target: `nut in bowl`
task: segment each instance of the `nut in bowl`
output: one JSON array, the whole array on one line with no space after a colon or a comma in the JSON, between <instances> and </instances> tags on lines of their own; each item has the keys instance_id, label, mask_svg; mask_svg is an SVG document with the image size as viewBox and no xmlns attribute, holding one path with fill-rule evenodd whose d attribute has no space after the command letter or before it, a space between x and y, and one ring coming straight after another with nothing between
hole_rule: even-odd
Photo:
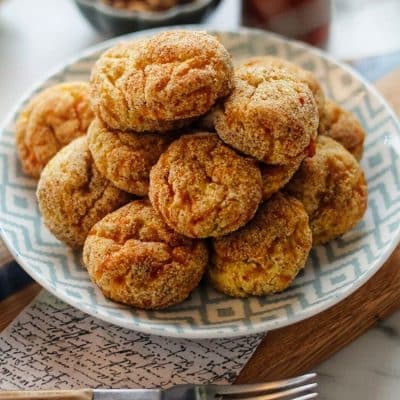
<instances>
[{"instance_id":1,"label":"nut in bowl","mask_svg":"<svg viewBox=\"0 0 400 400\"><path fill-rule=\"evenodd\" d=\"M200 32L188 30L168 33L150 32L126 38L125 46L116 41L105 43L52 77L62 82L68 78L90 82L90 100L95 115L86 138L78 138L59 151L45 167L39 181L39 207L47 213L42 219L35 198L36 182L22 173L13 140L15 127L12 122L1 134L0 155L7 160L5 184L1 184L0 221L4 238L22 266L44 286L69 303L104 320L133 329L161 335L198 338L242 335L268 330L310 317L345 297L366 281L382 264L398 241L400 229L395 205L389 200L382 206L381 196L400 198L397 188L400 159L396 141L383 140L381 133L389 129L393 136L400 134L397 122L379 95L349 70L307 47L261 32ZM84 245L83 265L79 262L81 250L72 251L48 232L43 223L62 240L77 238L73 244ZM101 186L119 194L120 205L101 192ZM52 195L57 202L43 196L54 185L60 188ZM205 45L185 47L194 38L200 38ZM108 60L115 49L124 56ZM167 62L168 76L157 67ZM207 130L198 127L207 114ZM79 221L85 221L84 229L79 230ZM62 182L53 178L64 175ZM149 52L155 42L157 49Z\"/></svg>"},{"instance_id":2,"label":"nut in bowl","mask_svg":"<svg viewBox=\"0 0 400 400\"><path fill-rule=\"evenodd\" d=\"M205 15L211 11L219 2L219 0L75 0L75 2L81 12L94 27L101 32L115 36L134 31L156 27L178 24L190 24L199 23Z\"/></svg>"}]
</instances>

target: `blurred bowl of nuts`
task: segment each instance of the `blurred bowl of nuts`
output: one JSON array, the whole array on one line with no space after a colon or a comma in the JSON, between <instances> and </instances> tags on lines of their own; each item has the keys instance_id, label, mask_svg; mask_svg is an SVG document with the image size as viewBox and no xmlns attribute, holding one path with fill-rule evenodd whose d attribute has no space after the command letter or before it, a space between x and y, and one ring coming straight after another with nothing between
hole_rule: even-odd
<instances>
[{"instance_id":1,"label":"blurred bowl of nuts","mask_svg":"<svg viewBox=\"0 0 400 400\"><path fill-rule=\"evenodd\" d=\"M96 29L105 34L114 36L139 30L168 25L190 24L197 23L218 4L220 0L74 0L81 12L86 18Z\"/></svg>"}]
</instances>

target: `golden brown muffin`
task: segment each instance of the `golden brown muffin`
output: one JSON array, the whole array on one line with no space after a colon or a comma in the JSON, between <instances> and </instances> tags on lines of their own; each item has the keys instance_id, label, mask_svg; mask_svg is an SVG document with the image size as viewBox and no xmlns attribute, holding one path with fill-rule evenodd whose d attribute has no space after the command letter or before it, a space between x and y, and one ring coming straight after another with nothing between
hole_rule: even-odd
<instances>
[{"instance_id":1,"label":"golden brown muffin","mask_svg":"<svg viewBox=\"0 0 400 400\"><path fill-rule=\"evenodd\" d=\"M186 135L173 142L151 170L150 179L149 197L154 207L164 218L167 224L181 234L194 238L216 237L232 232L249 221L255 213L261 199L261 175L255 161L241 157L231 149L223 144L216 134L206 133L199 133L192 135Z\"/></svg>"},{"instance_id":2,"label":"golden brown muffin","mask_svg":"<svg viewBox=\"0 0 400 400\"><path fill-rule=\"evenodd\" d=\"M217 104L208 112L195 121L194 125L193 123L194 128L200 131L215 132L216 132L215 127L215 113L217 109L222 105L218 104Z\"/></svg>"},{"instance_id":3,"label":"golden brown muffin","mask_svg":"<svg viewBox=\"0 0 400 400\"><path fill-rule=\"evenodd\" d=\"M304 205L310 219L310 224L313 234L313 245L322 244L336 238L351 229L362 217L367 207L368 192L364 174L356 159L341 145L329 137L319 136L317 140L316 154L312 157L304 160L300 168L285 188L287 192L300 200Z\"/></svg>"},{"instance_id":4,"label":"golden brown muffin","mask_svg":"<svg viewBox=\"0 0 400 400\"><path fill-rule=\"evenodd\" d=\"M85 242L83 253L83 261L93 282L99 287L105 296L113 300L143 309L158 309L173 305L183 301L199 283L205 270L208 259L207 249L203 241L186 238L170 229L152 207L148 200L138 200L130 203L110 214L96 224L91 230Z\"/></svg>"},{"instance_id":5,"label":"golden brown muffin","mask_svg":"<svg viewBox=\"0 0 400 400\"><path fill-rule=\"evenodd\" d=\"M295 64L284 59L273 56L260 56L258 57L254 57L247 59L240 64L238 68L243 67L247 67L257 65L263 65L272 68L276 68L284 70L295 75L305 84L309 87L314 96L320 116L321 116L324 110L325 98L322 88L319 82L313 73L302 68Z\"/></svg>"},{"instance_id":6,"label":"golden brown muffin","mask_svg":"<svg viewBox=\"0 0 400 400\"><path fill-rule=\"evenodd\" d=\"M312 236L308 221L308 217L301 202L292 197L278 192L269 200L262 205L254 218L248 225L233 233L223 237L212 240L212 252L211 265L208 272L211 283L218 290L233 297L247 297L251 295L264 295L283 291L290 285L298 273L305 265L312 243Z\"/></svg>"},{"instance_id":7,"label":"golden brown muffin","mask_svg":"<svg viewBox=\"0 0 400 400\"><path fill-rule=\"evenodd\" d=\"M17 148L24 172L38 179L41 172L49 160L63 147L76 138L85 134L88 127L93 118L89 100L89 84L82 82L59 84L46 89L33 97L20 113L16 125L16 138Z\"/></svg>"},{"instance_id":8,"label":"golden brown muffin","mask_svg":"<svg viewBox=\"0 0 400 400\"><path fill-rule=\"evenodd\" d=\"M109 181L101 175L95 166L88 147L86 137L80 137L71 142L52 158L43 171L38 184L37 195L40 210L45 224L52 233L60 240L72 247L82 246L89 230L94 224L106 215L129 201L131 196L117 188Z\"/></svg>"},{"instance_id":9,"label":"golden brown muffin","mask_svg":"<svg viewBox=\"0 0 400 400\"><path fill-rule=\"evenodd\" d=\"M325 105L324 112L320 121L319 132L320 134L328 136L340 143L359 161L362 157L365 137L365 132L355 115L341 107L340 105L330 100L327 100Z\"/></svg>"},{"instance_id":10,"label":"golden brown muffin","mask_svg":"<svg viewBox=\"0 0 400 400\"><path fill-rule=\"evenodd\" d=\"M111 181L114 185L120 189L139 196L145 196L148 192L150 168L154 165L173 139L173 136L144 133L113 131L107 128L97 117L88 128L88 145L97 168L101 174Z\"/></svg>"},{"instance_id":11,"label":"golden brown muffin","mask_svg":"<svg viewBox=\"0 0 400 400\"><path fill-rule=\"evenodd\" d=\"M118 45L105 52L96 63L91 79L92 95L92 102L95 113L108 126L115 129L140 131L166 131L181 126L191 118L204 114L211 108L217 99L229 94L232 87L233 69L229 53L216 38L203 32L187 31L167 31L148 38Z\"/></svg>"},{"instance_id":12,"label":"golden brown muffin","mask_svg":"<svg viewBox=\"0 0 400 400\"><path fill-rule=\"evenodd\" d=\"M284 165L276 165L260 164L260 167L262 179L262 198L264 201L268 199L275 193L288 183L300 166L305 157L314 155L314 150L315 142L313 139L306 152L300 154L297 158L293 159L291 163Z\"/></svg>"},{"instance_id":13,"label":"golden brown muffin","mask_svg":"<svg viewBox=\"0 0 400 400\"><path fill-rule=\"evenodd\" d=\"M249 67L243 67L238 70L235 81L235 87L232 93L220 107L214 112L214 120L216 131L223 141L240 151L268 164L281 165L291 164L309 146L310 140L316 137L319 119L316 104L312 93L309 88L294 75L282 69L273 68L257 65Z\"/></svg>"}]
</instances>

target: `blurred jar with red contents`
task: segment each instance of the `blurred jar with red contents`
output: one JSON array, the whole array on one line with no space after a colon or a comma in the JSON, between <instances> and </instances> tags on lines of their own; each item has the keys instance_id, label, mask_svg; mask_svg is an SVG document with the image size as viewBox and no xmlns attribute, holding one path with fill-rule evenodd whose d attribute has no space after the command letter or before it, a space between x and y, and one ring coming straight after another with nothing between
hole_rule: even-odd
<instances>
[{"instance_id":1,"label":"blurred jar with red contents","mask_svg":"<svg viewBox=\"0 0 400 400\"><path fill-rule=\"evenodd\" d=\"M314 45L323 47L326 42L329 34L329 29L331 17L331 0L242 0L242 23L246 26L259 28L275 32L285 36L307 42Z\"/></svg>"}]
</instances>

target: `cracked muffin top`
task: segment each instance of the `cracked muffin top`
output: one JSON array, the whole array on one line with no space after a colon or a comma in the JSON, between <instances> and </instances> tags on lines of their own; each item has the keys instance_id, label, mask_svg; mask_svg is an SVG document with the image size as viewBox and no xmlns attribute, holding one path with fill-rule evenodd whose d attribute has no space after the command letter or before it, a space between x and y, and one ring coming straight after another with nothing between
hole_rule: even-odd
<instances>
[{"instance_id":1,"label":"cracked muffin top","mask_svg":"<svg viewBox=\"0 0 400 400\"><path fill-rule=\"evenodd\" d=\"M274 195L260 207L252 221L244 227L237 231L226 236L212 240L211 264L208 273L211 283L218 290L233 297L247 297L251 295L264 295L282 291L288 287L305 264L312 244L312 237L307 214L301 202L290 196L278 192Z\"/></svg>"},{"instance_id":2,"label":"cracked muffin top","mask_svg":"<svg viewBox=\"0 0 400 400\"><path fill-rule=\"evenodd\" d=\"M215 128L222 140L236 149L265 163L283 165L292 163L309 145L311 140L316 137L319 120L318 112L313 95L309 88L294 75L282 69L266 67L261 65L238 68L235 78L235 86L230 96L213 113Z\"/></svg>"},{"instance_id":3,"label":"cracked muffin top","mask_svg":"<svg viewBox=\"0 0 400 400\"><path fill-rule=\"evenodd\" d=\"M171 135L162 135L146 133L126 132L108 129L99 119L95 118L88 130L88 145L97 168L100 172L103 175L119 188L130 193L140 196L145 196L148 192L150 169L157 161L161 154L165 151L169 144L175 137Z\"/></svg>"},{"instance_id":4,"label":"cracked muffin top","mask_svg":"<svg viewBox=\"0 0 400 400\"><path fill-rule=\"evenodd\" d=\"M89 85L84 82L70 82L56 85L46 89L33 97L20 113L16 125L16 138L17 148L23 169L26 173L35 178L39 178L41 172L50 159L63 147L76 138L85 134L88 127L93 118L93 113L90 106L89 95Z\"/></svg>"},{"instance_id":5,"label":"cracked muffin top","mask_svg":"<svg viewBox=\"0 0 400 400\"><path fill-rule=\"evenodd\" d=\"M96 63L91 78L92 105L97 116L109 127L122 130L147 131L164 131L173 129L186 123L192 118L204 114L212 107L216 100L229 94L232 88L233 68L229 53L216 38L204 32L186 31L166 31L152 37L118 45L105 52Z\"/></svg>"},{"instance_id":6,"label":"cracked muffin top","mask_svg":"<svg viewBox=\"0 0 400 400\"><path fill-rule=\"evenodd\" d=\"M37 196L41 213L45 224L55 237L72 247L78 247L82 246L89 230L95 223L105 216L130 200L130 196L117 188L108 180L101 175L95 166L88 148L86 137L80 137L73 141L53 157L42 172L37 189Z\"/></svg>"},{"instance_id":7,"label":"cracked muffin top","mask_svg":"<svg viewBox=\"0 0 400 400\"><path fill-rule=\"evenodd\" d=\"M324 110L325 98L321 85L312 72L306 70L291 62L284 59L273 56L260 56L258 57L254 57L244 60L238 67L237 69L260 65L273 68L281 69L295 75L303 83L307 85L313 94L315 99L319 114L321 116Z\"/></svg>"},{"instance_id":8,"label":"cracked muffin top","mask_svg":"<svg viewBox=\"0 0 400 400\"><path fill-rule=\"evenodd\" d=\"M313 245L323 244L340 236L352 228L362 217L367 207L368 197L367 184L362 170L356 159L341 145L334 140L326 136L318 136L317 141L316 153L313 157L305 159L291 181L285 186L285 190L302 202L310 218L310 224L313 234Z\"/></svg>"},{"instance_id":9,"label":"cracked muffin top","mask_svg":"<svg viewBox=\"0 0 400 400\"><path fill-rule=\"evenodd\" d=\"M203 241L190 239L179 234L167 226L161 217L155 211L148 200L136 200L110 214L93 226L85 242L83 253L83 261L93 282L99 286L105 296L120 302L144 309L154 309L163 308L183 301L199 283L207 265L208 257L207 247Z\"/></svg>"},{"instance_id":10,"label":"cracked muffin top","mask_svg":"<svg viewBox=\"0 0 400 400\"><path fill-rule=\"evenodd\" d=\"M330 137L338 142L350 152L359 161L362 157L365 137L365 133L360 123L353 113L346 110L338 104L330 100L327 100L324 109L320 123L319 129L319 133Z\"/></svg>"},{"instance_id":11,"label":"cracked muffin top","mask_svg":"<svg viewBox=\"0 0 400 400\"><path fill-rule=\"evenodd\" d=\"M223 235L233 231L247 223L254 215L261 199L261 176L260 171L255 161L241 156L222 142L217 135L203 132L191 135L186 135L173 142L151 170L150 179L149 197L154 207L163 217L169 226L184 235L195 238L214 237Z\"/></svg>"}]
</instances>

